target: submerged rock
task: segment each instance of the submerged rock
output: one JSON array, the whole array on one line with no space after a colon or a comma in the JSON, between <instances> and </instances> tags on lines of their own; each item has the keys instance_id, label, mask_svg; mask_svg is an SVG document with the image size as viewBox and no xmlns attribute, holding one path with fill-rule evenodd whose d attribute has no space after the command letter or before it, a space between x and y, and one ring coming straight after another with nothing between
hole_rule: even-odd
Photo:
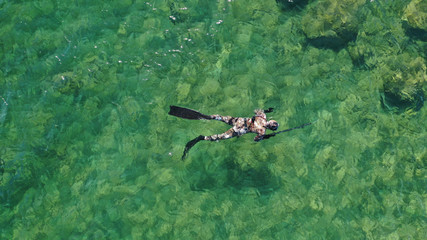
<instances>
[{"instance_id":1,"label":"submerged rock","mask_svg":"<svg viewBox=\"0 0 427 240\"><path fill-rule=\"evenodd\" d=\"M52 77L52 79L55 89L59 91L61 93L66 94L77 93L82 86L83 84L81 80L74 76L75 75L71 72L67 72L59 74L58 74Z\"/></svg>"},{"instance_id":2,"label":"submerged rock","mask_svg":"<svg viewBox=\"0 0 427 240\"><path fill-rule=\"evenodd\" d=\"M297 9L302 10L308 3L314 1L312 0L276 0L277 3L282 10L295 9Z\"/></svg>"},{"instance_id":3,"label":"submerged rock","mask_svg":"<svg viewBox=\"0 0 427 240\"><path fill-rule=\"evenodd\" d=\"M402 19L408 35L414 38L424 40L422 41L427 41L427 1L417 0L412 0L405 9Z\"/></svg>"},{"instance_id":4,"label":"submerged rock","mask_svg":"<svg viewBox=\"0 0 427 240\"><path fill-rule=\"evenodd\" d=\"M405 9L404 14L402 20L407 21L409 25L413 28L420 29L426 31L427 31L427 1L423 0L412 0L407 6Z\"/></svg>"},{"instance_id":5,"label":"submerged rock","mask_svg":"<svg viewBox=\"0 0 427 240\"><path fill-rule=\"evenodd\" d=\"M381 95L382 106L388 110L392 110L396 109L400 111L410 108L416 111L420 110L424 103L424 98L423 85L426 81L427 77L426 72L426 66L422 57L412 58L408 53L395 56L391 56L383 62L381 64L376 71L376 77L383 80L383 92Z\"/></svg>"},{"instance_id":6,"label":"submerged rock","mask_svg":"<svg viewBox=\"0 0 427 240\"><path fill-rule=\"evenodd\" d=\"M344 47L350 41L354 40L357 35L358 26L360 21L358 12L361 7L367 1L363 0L349 1L348 0L340 1L327 0L311 5L302 19L302 29L309 41L309 43L317 47L338 50Z\"/></svg>"}]
</instances>

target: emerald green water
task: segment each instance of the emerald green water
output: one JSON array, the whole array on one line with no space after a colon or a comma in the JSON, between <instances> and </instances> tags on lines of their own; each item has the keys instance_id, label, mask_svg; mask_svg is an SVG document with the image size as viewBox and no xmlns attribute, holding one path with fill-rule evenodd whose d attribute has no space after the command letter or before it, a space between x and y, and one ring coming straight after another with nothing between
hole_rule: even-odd
<instances>
[{"instance_id":1,"label":"emerald green water","mask_svg":"<svg viewBox=\"0 0 427 240\"><path fill-rule=\"evenodd\" d=\"M427 160L426 63L427 5L421 1L296 1L277 4L275 0L263 1L224 0L216 1L151 1L125 0L108 2L44 0L40 1L0 1L0 239L423 239L427 234ZM229 129L224 123L180 119L167 115L170 104L196 109L204 113L251 117L255 108L276 108L268 116L278 121L281 130L316 120L313 125L255 143L251 134L227 141L198 143L183 162L181 157L185 144L196 136L221 133Z\"/></svg>"}]
</instances>

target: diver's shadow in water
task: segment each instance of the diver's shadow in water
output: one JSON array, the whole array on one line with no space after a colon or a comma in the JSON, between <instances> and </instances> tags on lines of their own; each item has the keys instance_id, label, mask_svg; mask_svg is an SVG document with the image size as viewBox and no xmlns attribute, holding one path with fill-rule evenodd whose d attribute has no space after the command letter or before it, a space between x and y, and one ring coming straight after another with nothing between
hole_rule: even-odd
<instances>
[{"instance_id":1,"label":"diver's shadow in water","mask_svg":"<svg viewBox=\"0 0 427 240\"><path fill-rule=\"evenodd\" d=\"M233 190L240 192L255 188L260 195L269 195L280 188L280 181L278 177L272 175L267 166L263 166L258 168L251 168L247 170L242 170L240 166L232 160L225 160L217 167L226 174L219 175L215 172L209 171L205 171L196 178L192 178L194 182L191 185L191 190L196 191L212 190L220 188L233 188Z\"/></svg>"}]
</instances>

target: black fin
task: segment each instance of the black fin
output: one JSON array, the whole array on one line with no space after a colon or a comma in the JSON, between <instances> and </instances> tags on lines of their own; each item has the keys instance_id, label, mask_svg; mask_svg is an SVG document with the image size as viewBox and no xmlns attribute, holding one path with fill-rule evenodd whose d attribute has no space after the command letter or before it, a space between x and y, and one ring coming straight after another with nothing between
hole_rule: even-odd
<instances>
[{"instance_id":1,"label":"black fin","mask_svg":"<svg viewBox=\"0 0 427 240\"><path fill-rule=\"evenodd\" d=\"M195 120L206 119L212 119L212 117L201 113L197 111L189 109L171 105L170 108L170 110L168 114L171 115L182 118L187 119Z\"/></svg>"},{"instance_id":2,"label":"black fin","mask_svg":"<svg viewBox=\"0 0 427 240\"><path fill-rule=\"evenodd\" d=\"M187 154L192 147L197 143L202 140L204 140L204 137L205 136L201 135L196 138L188 142L185 147L182 158L183 161L185 159Z\"/></svg>"}]
</instances>

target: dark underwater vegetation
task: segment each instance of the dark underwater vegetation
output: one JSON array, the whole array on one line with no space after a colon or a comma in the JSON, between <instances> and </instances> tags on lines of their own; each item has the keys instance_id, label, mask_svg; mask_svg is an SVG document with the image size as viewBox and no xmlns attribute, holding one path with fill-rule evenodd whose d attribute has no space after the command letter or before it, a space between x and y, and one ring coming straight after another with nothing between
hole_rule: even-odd
<instances>
[{"instance_id":1,"label":"dark underwater vegetation","mask_svg":"<svg viewBox=\"0 0 427 240\"><path fill-rule=\"evenodd\" d=\"M427 1L417 0L386 1L372 0L286 0L250 1L236 0L201 1L191 0L119 1L42 0L38 1L0 1L0 239L424 239L427 234L427 149L426 85L427 21ZM254 109L275 107L268 117L278 121L280 130L315 121L312 125L255 143L252 134L219 142L199 142L184 161L180 159L186 142L198 136L225 132L229 127L219 122L186 120L167 115L170 105L187 107L204 113L251 117Z\"/></svg>"}]
</instances>

